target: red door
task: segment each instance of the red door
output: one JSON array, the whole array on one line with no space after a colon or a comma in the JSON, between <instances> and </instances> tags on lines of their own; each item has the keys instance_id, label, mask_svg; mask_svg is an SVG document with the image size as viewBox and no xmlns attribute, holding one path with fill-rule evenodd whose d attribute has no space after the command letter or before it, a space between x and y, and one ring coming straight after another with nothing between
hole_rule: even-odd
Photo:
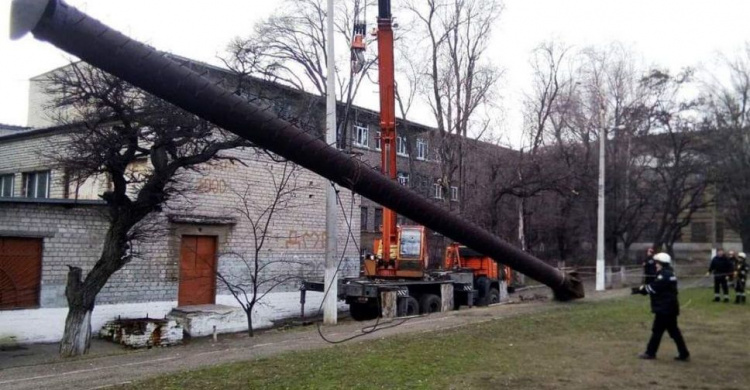
<instances>
[{"instance_id":1,"label":"red door","mask_svg":"<svg viewBox=\"0 0 750 390\"><path fill-rule=\"evenodd\" d=\"M0 237L0 309L11 309L37 307L38 301L41 276L42 244L42 239L36 238L26 238Z\"/></svg>"},{"instance_id":2,"label":"red door","mask_svg":"<svg viewBox=\"0 0 750 390\"><path fill-rule=\"evenodd\" d=\"M180 276L178 298L178 306L209 304L215 303L216 259L216 236L182 236L180 259Z\"/></svg>"}]
</instances>

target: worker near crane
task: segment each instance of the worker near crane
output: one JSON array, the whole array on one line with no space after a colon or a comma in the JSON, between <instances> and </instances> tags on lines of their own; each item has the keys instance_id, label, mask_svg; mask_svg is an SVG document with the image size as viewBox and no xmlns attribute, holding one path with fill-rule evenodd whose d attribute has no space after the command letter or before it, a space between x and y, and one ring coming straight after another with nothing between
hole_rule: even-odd
<instances>
[{"instance_id":1,"label":"worker near crane","mask_svg":"<svg viewBox=\"0 0 750 390\"><path fill-rule=\"evenodd\" d=\"M735 284L734 286L736 295L735 304L746 304L746 297L745 293L746 281L748 270L748 266L746 258L746 254L744 252L740 252L737 257L737 261L735 269Z\"/></svg>"},{"instance_id":2,"label":"worker near crane","mask_svg":"<svg viewBox=\"0 0 750 390\"><path fill-rule=\"evenodd\" d=\"M734 266L722 249L718 249L716 256L712 260L707 275L713 274L714 278L714 302L720 302L722 297L725 303L729 302L728 282L729 276L734 272Z\"/></svg>"},{"instance_id":3,"label":"worker near crane","mask_svg":"<svg viewBox=\"0 0 750 390\"><path fill-rule=\"evenodd\" d=\"M643 269L643 285L647 285L653 282L655 278L657 272L655 262L653 259L654 253L654 248L649 247L646 252L646 257L642 263Z\"/></svg>"},{"instance_id":4,"label":"worker near crane","mask_svg":"<svg viewBox=\"0 0 750 390\"><path fill-rule=\"evenodd\" d=\"M655 359L663 334L666 330L676 344L678 351L678 355L674 360L683 361L689 361L690 355L681 332L678 326L677 319L679 315L679 309L677 279L671 266L671 255L661 252L653 256L657 272L652 283L634 289L632 292L650 296L652 312L655 316L652 328L652 334L645 352L639 355L639 358L648 360Z\"/></svg>"}]
</instances>

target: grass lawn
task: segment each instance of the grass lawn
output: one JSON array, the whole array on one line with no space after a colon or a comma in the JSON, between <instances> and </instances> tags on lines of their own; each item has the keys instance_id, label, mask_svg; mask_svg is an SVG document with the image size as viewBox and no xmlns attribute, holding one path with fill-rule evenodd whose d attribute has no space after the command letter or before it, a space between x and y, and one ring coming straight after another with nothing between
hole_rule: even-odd
<instances>
[{"instance_id":1,"label":"grass lawn","mask_svg":"<svg viewBox=\"0 0 750 390\"><path fill-rule=\"evenodd\" d=\"M659 388L680 389L750 389L750 307L711 302L713 292L706 289L688 289L681 292L682 314L679 321L692 355L692 363L673 362L676 351L673 341L665 334L657 361L641 361L635 356L644 350L650 333L651 319L647 297L637 296L608 301L559 304L549 311L504 319L438 332L403 335L380 340L353 342L319 350L283 354L273 357L160 377L126 387L136 389L191 389L278 388L282 389L353 388L415 388L496 389L500 388L557 389L607 389Z\"/></svg>"}]
</instances>

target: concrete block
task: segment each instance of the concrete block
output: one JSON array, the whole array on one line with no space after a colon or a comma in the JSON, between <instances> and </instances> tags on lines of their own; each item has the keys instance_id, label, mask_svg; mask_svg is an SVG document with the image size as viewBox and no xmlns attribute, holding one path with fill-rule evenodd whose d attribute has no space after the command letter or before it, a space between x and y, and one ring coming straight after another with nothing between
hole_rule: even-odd
<instances>
[{"instance_id":1,"label":"concrete block","mask_svg":"<svg viewBox=\"0 0 750 390\"><path fill-rule=\"evenodd\" d=\"M177 324L181 325L185 333L191 337L198 337L207 336L213 334L215 328L217 333L231 333L247 330L247 318L245 313L241 308L223 305L197 305L193 306L188 306L178 307L174 309L168 314L167 318L175 320Z\"/></svg>"}]
</instances>

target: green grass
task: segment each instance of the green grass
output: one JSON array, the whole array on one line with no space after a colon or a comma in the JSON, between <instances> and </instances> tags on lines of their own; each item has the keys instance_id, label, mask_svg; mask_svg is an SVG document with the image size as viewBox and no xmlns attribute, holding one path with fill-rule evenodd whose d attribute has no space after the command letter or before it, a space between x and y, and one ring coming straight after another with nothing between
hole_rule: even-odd
<instances>
[{"instance_id":1,"label":"green grass","mask_svg":"<svg viewBox=\"0 0 750 390\"><path fill-rule=\"evenodd\" d=\"M405 335L370 341L356 342L318 350L283 354L278 356L160 377L131 385L135 389L222 389L249 388L308 389L329 388L396 389L470 388L485 389L510 388L551 389L555 388L590 389L674 388L750 389L750 306L710 303L711 293L704 289L683 290L680 298L684 309L679 321L693 357L689 364L671 360L676 353L674 343L665 334L657 361L640 361L635 356L644 349L650 332L651 318L647 297L636 296L610 301L561 304L546 312L519 316L438 332Z\"/></svg>"}]
</instances>

